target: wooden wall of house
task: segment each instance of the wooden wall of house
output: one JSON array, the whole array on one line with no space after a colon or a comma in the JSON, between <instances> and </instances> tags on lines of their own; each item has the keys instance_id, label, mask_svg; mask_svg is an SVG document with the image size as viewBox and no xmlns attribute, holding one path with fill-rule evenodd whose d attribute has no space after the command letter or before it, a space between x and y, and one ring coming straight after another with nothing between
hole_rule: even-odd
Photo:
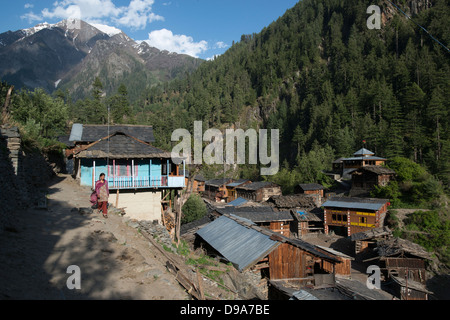
<instances>
[{"instance_id":1,"label":"wooden wall of house","mask_svg":"<svg viewBox=\"0 0 450 320\"><path fill-rule=\"evenodd\" d=\"M287 243L283 243L274 250L269 254L269 265L270 279L275 280L283 279L302 278L306 278L306 270L307 260L311 260L311 257L307 258L308 255L301 249Z\"/></svg>"},{"instance_id":2,"label":"wooden wall of house","mask_svg":"<svg viewBox=\"0 0 450 320\"><path fill-rule=\"evenodd\" d=\"M351 276L351 261L352 260L341 257L333 256L337 259L342 262L334 264L325 260L323 262L323 270L329 273L333 273L333 268L336 275L346 276L347 277Z\"/></svg>"},{"instance_id":3,"label":"wooden wall of house","mask_svg":"<svg viewBox=\"0 0 450 320\"><path fill-rule=\"evenodd\" d=\"M425 264L424 260L420 259L410 258L394 258L385 258L385 265L389 276L393 275L404 278L407 274L408 278L420 283L425 284L427 279L425 269Z\"/></svg>"},{"instance_id":4,"label":"wooden wall of house","mask_svg":"<svg viewBox=\"0 0 450 320\"><path fill-rule=\"evenodd\" d=\"M269 227L271 231L277 232L288 238L290 237L290 222L284 221L277 221L275 222L271 222Z\"/></svg>"},{"instance_id":5,"label":"wooden wall of house","mask_svg":"<svg viewBox=\"0 0 450 320\"><path fill-rule=\"evenodd\" d=\"M329 208L325 208L325 213L326 217L325 221L328 226L340 226L350 228L348 235L354 234L359 232L363 232L371 229L381 227L382 225L380 219L380 212L381 210L377 212L364 210L352 210L354 209L346 210ZM333 220L333 215L341 215L344 219L347 214L347 220L337 221Z\"/></svg>"}]
</instances>

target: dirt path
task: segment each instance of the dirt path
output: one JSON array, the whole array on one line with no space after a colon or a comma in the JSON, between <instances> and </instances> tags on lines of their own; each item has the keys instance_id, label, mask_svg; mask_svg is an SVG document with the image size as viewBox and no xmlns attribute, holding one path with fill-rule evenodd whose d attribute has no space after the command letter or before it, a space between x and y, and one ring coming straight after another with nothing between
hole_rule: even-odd
<instances>
[{"instance_id":1,"label":"dirt path","mask_svg":"<svg viewBox=\"0 0 450 320\"><path fill-rule=\"evenodd\" d=\"M77 208L89 206L90 189L81 187L69 176L61 175L55 178L49 189L47 210L31 209L17 213L17 228L0 233L0 299L109 299L182 300L190 298L184 290L167 270L162 255L135 229L125 224L122 217L113 214L107 219L95 214L81 215ZM67 281L72 274L67 273L67 268L72 265L79 266L81 273L81 290L71 290L67 288Z\"/></svg>"}]
</instances>

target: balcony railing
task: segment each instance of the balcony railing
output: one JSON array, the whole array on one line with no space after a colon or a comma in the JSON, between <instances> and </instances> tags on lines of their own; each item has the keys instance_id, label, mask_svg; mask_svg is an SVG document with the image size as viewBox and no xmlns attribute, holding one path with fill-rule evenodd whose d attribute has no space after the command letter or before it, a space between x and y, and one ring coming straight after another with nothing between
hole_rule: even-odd
<instances>
[{"instance_id":1,"label":"balcony railing","mask_svg":"<svg viewBox=\"0 0 450 320\"><path fill-rule=\"evenodd\" d=\"M132 189L155 188L181 188L185 187L185 176L163 176L155 178L145 177L119 176L109 177L108 182L109 189Z\"/></svg>"}]
</instances>

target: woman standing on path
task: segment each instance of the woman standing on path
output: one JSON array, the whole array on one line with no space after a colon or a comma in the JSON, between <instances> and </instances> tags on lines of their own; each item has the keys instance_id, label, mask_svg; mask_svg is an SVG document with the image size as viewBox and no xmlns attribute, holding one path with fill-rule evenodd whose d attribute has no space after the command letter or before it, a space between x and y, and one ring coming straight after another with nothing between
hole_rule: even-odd
<instances>
[{"instance_id":1,"label":"woman standing on path","mask_svg":"<svg viewBox=\"0 0 450 320\"><path fill-rule=\"evenodd\" d=\"M109 217L107 215L108 202L109 194L108 182L105 179L105 174L101 172L99 179L100 180L96 182L95 189L98 199L98 210L101 210L103 213L103 217L105 218Z\"/></svg>"}]
</instances>

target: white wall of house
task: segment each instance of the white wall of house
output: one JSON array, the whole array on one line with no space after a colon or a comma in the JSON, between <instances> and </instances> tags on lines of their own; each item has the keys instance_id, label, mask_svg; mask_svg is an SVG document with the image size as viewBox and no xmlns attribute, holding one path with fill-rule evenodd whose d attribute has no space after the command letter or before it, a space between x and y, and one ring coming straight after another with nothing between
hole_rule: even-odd
<instances>
[{"instance_id":1,"label":"white wall of house","mask_svg":"<svg viewBox=\"0 0 450 320\"><path fill-rule=\"evenodd\" d=\"M124 208L128 218L143 221L143 220L150 221L156 220L161 223L161 209L162 191L126 191L120 190L118 198L118 208ZM109 200L109 202L115 205L116 201L116 191L112 191Z\"/></svg>"}]
</instances>

